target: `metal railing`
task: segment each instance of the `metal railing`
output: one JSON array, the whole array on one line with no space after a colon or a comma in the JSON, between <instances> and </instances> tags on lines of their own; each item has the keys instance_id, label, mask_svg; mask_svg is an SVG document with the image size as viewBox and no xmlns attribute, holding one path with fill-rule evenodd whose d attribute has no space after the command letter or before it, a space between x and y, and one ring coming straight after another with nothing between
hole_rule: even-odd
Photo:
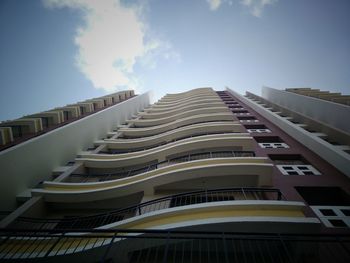
<instances>
[{"instance_id":1,"label":"metal railing","mask_svg":"<svg viewBox=\"0 0 350 263\"><path fill-rule=\"evenodd\" d=\"M124 178L137 175L143 173L158 169L164 167L180 163L204 159L220 158L241 157L254 157L255 153L252 151L218 151L216 152L209 152L189 154L182 156L174 158L168 159L168 160L156 163L152 163L143 167L130 169L122 169L118 171L114 172L97 174L81 173L72 173L64 182L80 182L78 183L89 182L106 181Z\"/></svg>"},{"instance_id":2,"label":"metal railing","mask_svg":"<svg viewBox=\"0 0 350 263\"><path fill-rule=\"evenodd\" d=\"M0 233L1 240L0 251L0 261L5 262L47 262L71 262L75 261L86 262L151 263L185 263L190 262L213 263L258 263L263 262L268 263L272 262L281 263L327 263L331 262L344 263L350 262L350 235L287 234L279 233L248 233L226 232L194 231L138 230L70 230L64 231L42 230L31 231L2 229Z\"/></svg>"},{"instance_id":3,"label":"metal railing","mask_svg":"<svg viewBox=\"0 0 350 263\"><path fill-rule=\"evenodd\" d=\"M52 219L41 219L21 217L18 218L9 226L14 228L29 229L91 229L117 222L130 218L156 211L170 208L210 202L221 202L237 200L286 200L282 194L278 189L264 188L229 188L225 189L203 190L173 195L157 199L121 209L101 214L74 218Z\"/></svg>"}]
</instances>

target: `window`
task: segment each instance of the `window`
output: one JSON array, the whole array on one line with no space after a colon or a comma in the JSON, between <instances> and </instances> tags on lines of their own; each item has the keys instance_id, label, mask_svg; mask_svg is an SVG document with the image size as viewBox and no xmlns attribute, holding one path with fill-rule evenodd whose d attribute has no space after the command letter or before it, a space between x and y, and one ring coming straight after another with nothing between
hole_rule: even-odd
<instances>
[{"instance_id":1,"label":"window","mask_svg":"<svg viewBox=\"0 0 350 263\"><path fill-rule=\"evenodd\" d=\"M264 125L244 125L244 126L250 134L251 133L271 133L271 131Z\"/></svg>"},{"instance_id":2,"label":"window","mask_svg":"<svg viewBox=\"0 0 350 263\"><path fill-rule=\"evenodd\" d=\"M301 155L297 154L291 154L279 155L273 154L268 156L270 157L270 158L274 163L279 170L283 175L320 175L320 172L316 169L304 158Z\"/></svg>"},{"instance_id":3,"label":"window","mask_svg":"<svg viewBox=\"0 0 350 263\"><path fill-rule=\"evenodd\" d=\"M69 112L70 111L63 111L64 116L64 120L67 121L68 120L70 115Z\"/></svg>"},{"instance_id":4,"label":"window","mask_svg":"<svg viewBox=\"0 0 350 263\"><path fill-rule=\"evenodd\" d=\"M243 117L238 117L239 120L253 120L257 119L253 116L241 116Z\"/></svg>"},{"instance_id":5,"label":"window","mask_svg":"<svg viewBox=\"0 0 350 263\"><path fill-rule=\"evenodd\" d=\"M23 133L22 126L17 125L15 126L11 126L14 139L15 138L22 137L24 132Z\"/></svg>"},{"instance_id":6,"label":"window","mask_svg":"<svg viewBox=\"0 0 350 263\"><path fill-rule=\"evenodd\" d=\"M320 219L325 226L331 228L349 228L350 226L350 206L311 206L311 208Z\"/></svg>"},{"instance_id":7,"label":"window","mask_svg":"<svg viewBox=\"0 0 350 263\"><path fill-rule=\"evenodd\" d=\"M280 171L283 175L320 175L320 172L317 170L311 165L276 165L276 166Z\"/></svg>"},{"instance_id":8,"label":"window","mask_svg":"<svg viewBox=\"0 0 350 263\"><path fill-rule=\"evenodd\" d=\"M305 201L319 218L326 227L335 228L350 227L350 195L346 193L343 189L339 187L312 186L296 186L295 188Z\"/></svg>"},{"instance_id":9,"label":"window","mask_svg":"<svg viewBox=\"0 0 350 263\"><path fill-rule=\"evenodd\" d=\"M238 112L233 112L234 115L239 116L243 116L250 115L250 113L248 112L240 112L236 113Z\"/></svg>"},{"instance_id":10,"label":"window","mask_svg":"<svg viewBox=\"0 0 350 263\"><path fill-rule=\"evenodd\" d=\"M240 120L240 122L251 123L255 123L260 121L256 119L242 119L244 120Z\"/></svg>"},{"instance_id":11,"label":"window","mask_svg":"<svg viewBox=\"0 0 350 263\"><path fill-rule=\"evenodd\" d=\"M85 112L85 108L82 106L78 107L80 108L80 112L82 116L83 115L87 112Z\"/></svg>"},{"instance_id":12,"label":"window","mask_svg":"<svg viewBox=\"0 0 350 263\"><path fill-rule=\"evenodd\" d=\"M228 107L236 110L244 110L244 108L238 104L232 104L227 106L230 106Z\"/></svg>"},{"instance_id":13,"label":"window","mask_svg":"<svg viewBox=\"0 0 350 263\"><path fill-rule=\"evenodd\" d=\"M289 148L289 145L285 143L284 142L280 137L276 136L254 136L254 138L257 142L261 148L275 148L273 149L280 148Z\"/></svg>"},{"instance_id":14,"label":"window","mask_svg":"<svg viewBox=\"0 0 350 263\"><path fill-rule=\"evenodd\" d=\"M295 188L309 206L350 206L350 195L345 192L342 188L338 187L313 186L296 186ZM344 210L343 213L345 214L350 212Z\"/></svg>"},{"instance_id":15,"label":"window","mask_svg":"<svg viewBox=\"0 0 350 263\"><path fill-rule=\"evenodd\" d=\"M261 148L272 149L285 148L289 148L289 146L285 143L276 142L272 142L270 143L258 143Z\"/></svg>"},{"instance_id":16,"label":"window","mask_svg":"<svg viewBox=\"0 0 350 263\"><path fill-rule=\"evenodd\" d=\"M48 128L49 126L49 118L47 117L41 117L42 123L43 128Z\"/></svg>"},{"instance_id":17,"label":"window","mask_svg":"<svg viewBox=\"0 0 350 263\"><path fill-rule=\"evenodd\" d=\"M238 117L237 117L240 122L259 122L259 120L258 120L253 116L240 116Z\"/></svg>"},{"instance_id":18,"label":"window","mask_svg":"<svg viewBox=\"0 0 350 263\"><path fill-rule=\"evenodd\" d=\"M268 129L247 129L248 133L270 133L272 132Z\"/></svg>"}]
</instances>

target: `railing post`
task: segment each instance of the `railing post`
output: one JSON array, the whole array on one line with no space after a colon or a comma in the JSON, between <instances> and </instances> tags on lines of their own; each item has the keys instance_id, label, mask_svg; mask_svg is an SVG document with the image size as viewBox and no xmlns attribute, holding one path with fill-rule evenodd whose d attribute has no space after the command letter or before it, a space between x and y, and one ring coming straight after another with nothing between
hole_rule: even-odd
<instances>
[{"instance_id":1,"label":"railing post","mask_svg":"<svg viewBox=\"0 0 350 263\"><path fill-rule=\"evenodd\" d=\"M105 262L107 256L110 250L112 245L114 242L114 240L116 236L116 232L114 232L113 236L111 240L111 241L106 249L106 251L103 256L101 260L102 263ZM115 248L113 252L115 253Z\"/></svg>"},{"instance_id":2,"label":"railing post","mask_svg":"<svg viewBox=\"0 0 350 263\"><path fill-rule=\"evenodd\" d=\"M247 199L247 197L245 193L244 188L241 188L242 190L243 195L245 199L246 201Z\"/></svg>"},{"instance_id":3,"label":"railing post","mask_svg":"<svg viewBox=\"0 0 350 263\"><path fill-rule=\"evenodd\" d=\"M63 231L59 237L58 235L58 238L55 243L51 246L44 256L44 258L48 257L51 252L61 240L65 233Z\"/></svg>"},{"instance_id":4,"label":"railing post","mask_svg":"<svg viewBox=\"0 0 350 263\"><path fill-rule=\"evenodd\" d=\"M222 239L224 251L225 258L225 262L228 263L229 263L228 254L227 246L224 232L222 232Z\"/></svg>"},{"instance_id":5,"label":"railing post","mask_svg":"<svg viewBox=\"0 0 350 263\"><path fill-rule=\"evenodd\" d=\"M283 248L283 251L284 249L288 258L288 261L291 262L295 262L292 258L284 241L280 234L278 234L278 236Z\"/></svg>"},{"instance_id":6,"label":"railing post","mask_svg":"<svg viewBox=\"0 0 350 263\"><path fill-rule=\"evenodd\" d=\"M280 191L278 191L278 200L281 200L282 199L282 195Z\"/></svg>"},{"instance_id":7,"label":"railing post","mask_svg":"<svg viewBox=\"0 0 350 263\"><path fill-rule=\"evenodd\" d=\"M139 214L140 216L141 214L141 210L140 205L137 206Z\"/></svg>"},{"instance_id":8,"label":"railing post","mask_svg":"<svg viewBox=\"0 0 350 263\"><path fill-rule=\"evenodd\" d=\"M105 223L107 219L111 214L112 213L109 213L105 215L101 224L101 225L105 225Z\"/></svg>"},{"instance_id":9,"label":"railing post","mask_svg":"<svg viewBox=\"0 0 350 263\"><path fill-rule=\"evenodd\" d=\"M163 260L162 262L165 263L167 263L167 256L169 244L170 232L169 230L167 233L166 242L166 244L164 253Z\"/></svg>"}]
</instances>

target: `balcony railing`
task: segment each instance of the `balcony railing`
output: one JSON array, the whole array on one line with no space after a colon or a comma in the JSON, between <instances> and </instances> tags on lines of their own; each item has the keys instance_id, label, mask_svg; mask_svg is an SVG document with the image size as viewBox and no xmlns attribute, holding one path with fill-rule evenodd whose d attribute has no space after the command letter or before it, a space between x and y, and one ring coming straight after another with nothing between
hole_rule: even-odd
<instances>
[{"instance_id":1,"label":"balcony railing","mask_svg":"<svg viewBox=\"0 0 350 263\"><path fill-rule=\"evenodd\" d=\"M25 229L92 229L101 226L121 221L126 219L156 211L170 208L210 202L221 202L237 200L286 200L282 194L278 189L264 188L228 188L224 189L204 190L168 196L125 208L97 215L73 218L55 219L41 219L20 217L15 220L10 227Z\"/></svg>"},{"instance_id":2,"label":"balcony railing","mask_svg":"<svg viewBox=\"0 0 350 263\"><path fill-rule=\"evenodd\" d=\"M252 151L218 151L216 152L209 152L190 154L166 160L162 162L150 164L141 168L125 170L124 169L116 172L96 174L90 174L72 173L66 180L66 182L78 182L80 183L87 182L106 181L124 178L137 175L143 173L148 172L160 168L180 163L203 159L220 158L243 157L254 157L255 153Z\"/></svg>"},{"instance_id":3,"label":"balcony railing","mask_svg":"<svg viewBox=\"0 0 350 263\"><path fill-rule=\"evenodd\" d=\"M350 235L283 234L275 233L246 233L224 232L193 231L137 230L69 230L65 231L45 230L36 230L34 231L1 229L0 233L2 241L0 248L0 261L6 262L27 262L61 262L65 260L69 262L77 261L84 262L155 263L185 263L189 262L218 263L242 262L247 263L273 262L294 263L327 263L331 262L344 263L350 262L350 255L349 251L350 241Z\"/></svg>"}]
</instances>

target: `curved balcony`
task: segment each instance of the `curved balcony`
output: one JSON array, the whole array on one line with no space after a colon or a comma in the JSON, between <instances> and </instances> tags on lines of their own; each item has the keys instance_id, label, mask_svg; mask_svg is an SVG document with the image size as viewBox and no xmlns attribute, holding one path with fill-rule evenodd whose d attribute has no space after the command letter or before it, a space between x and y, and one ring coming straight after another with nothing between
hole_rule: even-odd
<instances>
[{"instance_id":1,"label":"curved balcony","mask_svg":"<svg viewBox=\"0 0 350 263\"><path fill-rule=\"evenodd\" d=\"M123 250L146 248L164 245L164 241L149 244L139 243L137 238L144 238L143 233L150 231L183 231L191 230L191 232L181 232L191 234L192 243L196 233L203 233L219 235L220 241L226 230L235 231L238 244L242 238L237 232L261 232L278 233L282 230L302 233L316 231L320 225L319 219L305 217L303 210L305 206L302 202L284 201L282 195L278 189L260 188L228 188L226 189L204 190L174 195L161 198L129 207L101 214L68 219L40 219L19 217L11 226L14 232L18 229L28 229L28 231L42 230L46 231L46 236L42 238L23 237L23 234L14 238L4 240L1 247L1 258L31 258L56 255L64 255L82 252L88 254L90 250L108 245L126 242ZM173 241L168 238L166 244L183 245L182 235L177 235ZM109 233L113 228L123 233L116 239L116 233ZM57 234L71 232L70 239ZM91 231L101 231L101 236L91 235ZM277 235L272 242L280 240L281 236ZM251 245L248 250L251 254ZM126 260L122 262L134 262ZM206 249L205 253L211 251Z\"/></svg>"},{"instance_id":2,"label":"curved balcony","mask_svg":"<svg viewBox=\"0 0 350 263\"><path fill-rule=\"evenodd\" d=\"M217 94L213 93L199 93L201 94L196 94L179 98L164 98L164 97L157 102L156 101L155 105L170 104L174 103L187 101L187 100L195 98L206 97L210 97L214 98L219 97Z\"/></svg>"},{"instance_id":3,"label":"curved balcony","mask_svg":"<svg viewBox=\"0 0 350 263\"><path fill-rule=\"evenodd\" d=\"M232 228L224 231L212 231L205 229L196 231L172 230L154 230L116 229L104 230L100 229L82 230L23 230L17 229L13 230L1 229L1 235L3 239L0 248L0 260L14 262L82 262L86 263L107 262L129 263L140 262L214 262L218 263L241 262L300 262L327 263L331 262L344 263L350 262L350 256L347 245L350 241L350 236L342 234L322 234L311 232L310 227L315 224L308 217L309 224L304 223L304 228L298 227L299 233L273 232L265 232L257 231L253 228L246 232L232 232ZM270 230L266 226L265 231Z\"/></svg>"},{"instance_id":4,"label":"curved balcony","mask_svg":"<svg viewBox=\"0 0 350 263\"><path fill-rule=\"evenodd\" d=\"M166 94L162 99L170 100L175 99L187 98L189 96L194 96L204 94L216 94L216 92L211 88L201 88L199 89L191 90L180 93L174 94Z\"/></svg>"},{"instance_id":5,"label":"curved balcony","mask_svg":"<svg viewBox=\"0 0 350 263\"><path fill-rule=\"evenodd\" d=\"M158 102L152 105L152 108L170 108L175 107L181 105L187 104L191 102L194 102L206 99L210 99L213 101L222 101L218 96L214 95L197 95L199 96L195 96L187 98L181 100L177 100L170 102Z\"/></svg>"},{"instance_id":6,"label":"curved balcony","mask_svg":"<svg viewBox=\"0 0 350 263\"><path fill-rule=\"evenodd\" d=\"M281 192L277 189L269 188L226 188L224 189L200 190L167 196L135 205L129 207L91 216L85 216L66 219L41 219L21 217L17 218L10 226L11 228L30 229L90 229L105 226L132 218L162 210L172 208L176 208L206 203L215 203L219 202L221 204L234 201L241 203L248 200L266 200L285 201L285 199Z\"/></svg>"},{"instance_id":7,"label":"curved balcony","mask_svg":"<svg viewBox=\"0 0 350 263\"><path fill-rule=\"evenodd\" d=\"M182 112L186 112L192 110L199 109L203 109L215 107L221 107L226 105L222 102L212 102L208 103L204 102L205 103L193 103L189 105L183 107L179 107L176 109L171 109L171 110L159 113L155 113L139 112L138 115L139 116L143 119L155 119L169 117L173 115L178 114Z\"/></svg>"},{"instance_id":8,"label":"curved balcony","mask_svg":"<svg viewBox=\"0 0 350 263\"><path fill-rule=\"evenodd\" d=\"M131 251L138 252L142 249L149 249L147 255L151 253L151 249L155 247L160 251L160 257L146 257L169 261L174 259L175 254L169 252L168 256L164 257L164 245L182 248L182 255L178 256L176 262L184 260L185 244L189 242L186 251L190 253L197 253L201 251L201 245L206 249L195 258L200 260L202 255L206 262L211 262L210 258L223 258L222 254L233 260L238 257L227 253L227 246L235 251L244 242L244 256L239 254L242 259L252 255L252 243L262 257L268 261L273 258L279 261L281 256L271 258L271 251L276 251L283 248L286 255L281 257L289 260L294 247L300 253L300 248L305 246L305 241L310 242L310 235L304 238L301 246L295 243L287 252L285 244L291 241L281 241L282 236L278 234L267 240L262 235L246 236L237 232L261 232L278 233L284 230L301 233L317 231L321 223L315 218L306 218L303 212L305 205L301 202L285 201L279 189L261 188L225 188L227 189L204 190L168 196L125 208L91 216L87 216L67 219L40 219L20 217L13 222L8 235L1 233L4 237L0 247L0 259L16 261L21 260L40 261L49 261L51 256L61 256L52 260L67 261L80 260L84 262L91 262L104 261L109 250L124 252L113 258L120 262L134 262L137 257L124 257ZM307 249L314 248L319 252L319 240L325 240L326 249L335 239L317 237ZM344 247L341 243L335 243L336 247L328 256L337 252L341 253L340 259L344 259L345 251L338 249ZM208 247L209 241L213 241L214 249L217 253L215 257L208 255L213 252ZM193 241L203 238L205 234L204 242L199 244L199 250L193 246ZM310 250L303 259L310 259ZM226 255L217 245L225 247ZM170 231L175 234L169 239ZM276 240L282 244L276 247ZM262 242L260 246L256 247L258 241ZM291 240L299 237L294 234ZM236 232L229 234L228 230ZM190 236L184 240L184 235ZM210 240L205 239L210 235Z\"/></svg>"},{"instance_id":9,"label":"curved balcony","mask_svg":"<svg viewBox=\"0 0 350 263\"><path fill-rule=\"evenodd\" d=\"M166 99L162 99L153 104L153 106L160 106L163 104L170 104L183 103L189 100L197 100L203 98L210 98L214 99L215 98L219 99L220 98L217 94L213 93L203 93L201 94L196 94L177 99L170 99L172 100Z\"/></svg>"},{"instance_id":10,"label":"curved balcony","mask_svg":"<svg viewBox=\"0 0 350 263\"><path fill-rule=\"evenodd\" d=\"M98 142L96 143L102 145L102 144L107 146L107 150L100 151L96 154L99 155L111 155L131 153L140 152L144 152L144 151L160 147L160 146L169 145L175 142L180 142L188 140L199 137L204 138L210 138L210 136L220 136L218 135L224 136L241 137L250 137L249 133L226 132L217 132L213 131L215 132L209 132L186 136L166 142L167 141L160 142L160 143L140 148L131 148L129 147L124 149L120 149L119 144L120 143L116 142L109 141L105 143L104 142ZM82 157L84 158L88 157L91 153L92 152L83 152L78 155L78 157ZM244 149L247 150L249 149Z\"/></svg>"},{"instance_id":11,"label":"curved balcony","mask_svg":"<svg viewBox=\"0 0 350 263\"><path fill-rule=\"evenodd\" d=\"M272 182L272 173L273 165L268 158L260 157L237 157L237 152L230 152L236 157L229 157L229 152L223 153L211 153L211 157L206 154L191 155L184 157L171 159L165 162L150 165L136 170L134 169L116 173L87 175L88 174L79 174L71 175L70 180L75 177L75 183L69 182L44 182L41 189L32 189L32 196L42 195L47 202L62 202L75 203L102 200L119 197L134 193L143 192L150 194L154 193L155 189L159 189L165 186L169 186L183 182L183 185L201 185L199 181L204 179L213 180L213 184L220 184L243 187L244 186L271 186Z\"/></svg>"},{"instance_id":12,"label":"curved balcony","mask_svg":"<svg viewBox=\"0 0 350 263\"><path fill-rule=\"evenodd\" d=\"M167 94L163 97L169 98L187 97L186 96L197 94L200 93L217 93L210 87L204 87L200 88L192 89L191 90L179 93Z\"/></svg>"},{"instance_id":13,"label":"curved balcony","mask_svg":"<svg viewBox=\"0 0 350 263\"><path fill-rule=\"evenodd\" d=\"M206 103L218 103L222 104L223 103L221 99L219 98L204 98L202 99L197 99L187 102L181 103L180 105L170 106L172 107L164 106L159 106L155 107L155 105L152 105L152 107L144 109L144 111L146 114L151 113L164 113L168 112L172 110L180 110L184 107L190 106L193 105L200 105Z\"/></svg>"},{"instance_id":14,"label":"curved balcony","mask_svg":"<svg viewBox=\"0 0 350 263\"><path fill-rule=\"evenodd\" d=\"M226 112L231 113L231 111L226 106L222 106L220 107L210 107L203 109L196 109L185 111L184 109L182 112L169 116L156 119L136 119L128 120L127 123L132 124L133 124L133 127L148 127L165 124L172 122L176 120L180 120L189 117L197 115L207 114L218 113L222 113Z\"/></svg>"},{"instance_id":15,"label":"curved balcony","mask_svg":"<svg viewBox=\"0 0 350 263\"><path fill-rule=\"evenodd\" d=\"M146 172L180 163L189 162L197 160L210 159L214 158L249 157L254 157L255 155L253 151L234 151L230 150L224 151L214 151L197 153L187 154L174 158L170 158L166 160L158 162L157 163L157 158L151 157L147 157L151 160L156 162L146 161L148 160L143 161L142 156L140 159L141 165L146 162L151 163L146 165L142 167L134 168L123 168L128 166L125 163L129 162L129 158L123 158L125 164L120 164L123 160L117 159L118 156L113 156L117 158L114 160L109 157L108 159L103 159L106 156L102 156L102 159L97 159L100 156L94 155L96 159L90 158L78 158L75 160L79 161L84 162L84 167L89 168L97 168L101 169L106 168L113 168L117 169L120 168L122 169L114 172L105 173L85 174L72 174L73 177L78 178L75 182L82 182L103 181L119 179L137 175ZM132 166L136 166L132 159L131 163ZM215 139L210 142L215 143L216 139ZM225 146L226 140L222 142ZM197 149L196 145L194 148Z\"/></svg>"},{"instance_id":16,"label":"curved balcony","mask_svg":"<svg viewBox=\"0 0 350 263\"><path fill-rule=\"evenodd\" d=\"M188 117L168 123L160 125L150 127L140 128L120 128L119 131L123 133L123 137L133 138L149 136L160 134L168 131L174 129L198 123L210 122L225 121L235 121L236 117L230 112L226 112L222 113L201 114L193 116Z\"/></svg>"},{"instance_id":17,"label":"curved balcony","mask_svg":"<svg viewBox=\"0 0 350 263\"><path fill-rule=\"evenodd\" d=\"M99 145L103 144L107 145L108 149L115 150L115 153L122 152L137 151L155 147L168 143L192 137L205 135L212 134L233 133L237 133L237 136L245 136L250 134L244 134L245 129L242 125L238 123L226 122L209 122L207 123L199 123L182 127L162 133L161 134L147 137L132 139L124 139L126 138L118 139L105 139L101 141L96 141L95 144Z\"/></svg>"},{"instance_id":18,"label":"curved balcony","mask_svg":"<svg viewBox=\"0 0 350 263\"><path fill-rule=\"evenodd\" d=\"M133 166L145 163L157 161L159 162L164 160L171 156L192 152L198 151L198 149L205 149L210 150L221 149L225 149L229 148L244 151L252 151L254 147L253 144L253 138L249 136L238 136L235 134L218 134L216 135L207 135L189 138L178 141L146 150L121 154L91 154L93 153L85 154L80 154L79 158L75 158L77 162L83 162L85 167L104 168L112 168Z\"/></svg>"}]
</instances>

